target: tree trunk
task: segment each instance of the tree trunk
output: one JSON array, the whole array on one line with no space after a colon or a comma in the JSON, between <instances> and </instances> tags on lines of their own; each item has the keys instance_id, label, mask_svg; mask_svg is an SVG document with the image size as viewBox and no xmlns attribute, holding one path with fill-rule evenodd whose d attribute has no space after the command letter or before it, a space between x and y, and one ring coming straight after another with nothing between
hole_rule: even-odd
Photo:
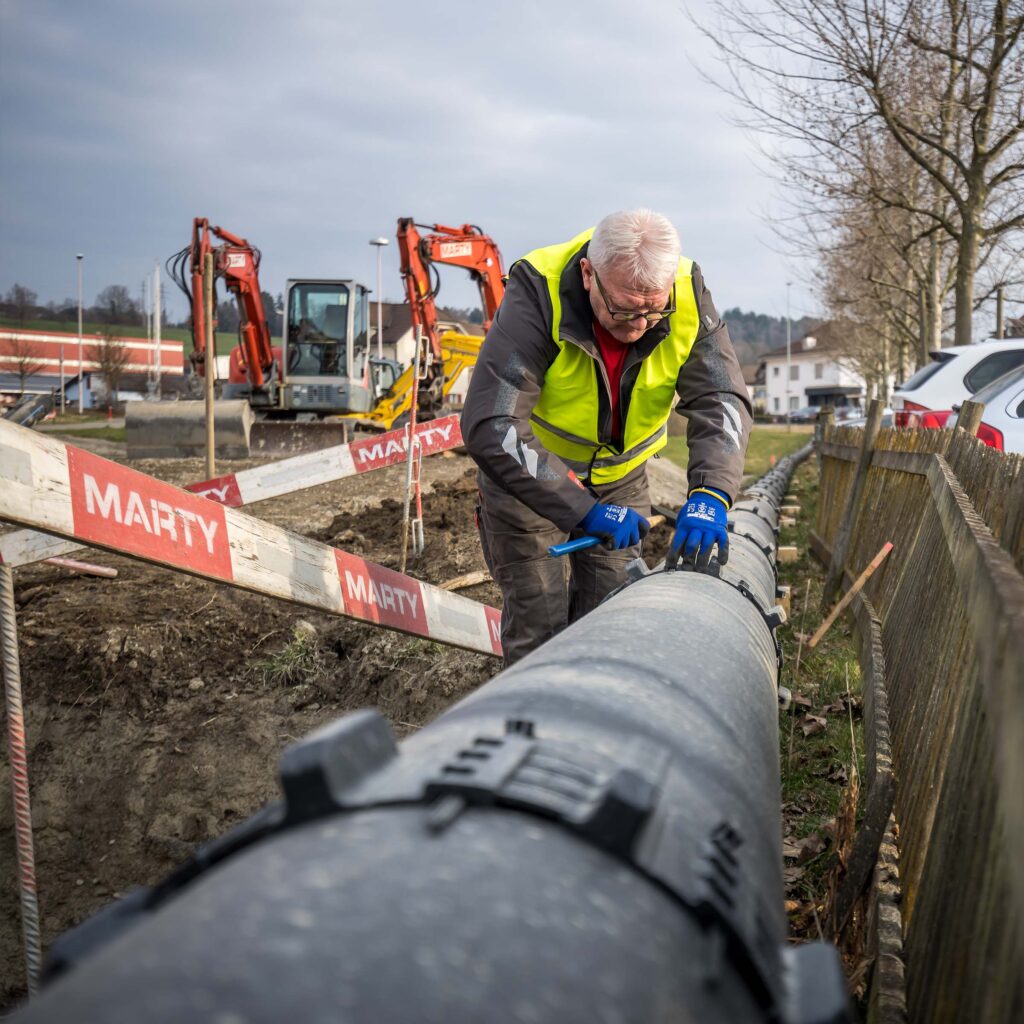
<instances>
[{"instance_id":1,"label":"tree trunk","mask_svg":"<svg viewBox=\"0 0 1024 1024\"><path fill-rule=\"evenodd\" d=\"M971 204L964 212L962 232L958 249L957 270L955 288L955 322L954 345L972 344L973 288L979 249L978 211L985 205Z\"/></svg>"},{"instance_id":2,"label":"tree trunk","mask_svg":"<svg viewBox=\"0 0 1024 1024\"><path fill-rule=\"evenodd\" d=\"M925 350L922 355L922 366L928 362L928 352L942 347L942 325L944 297L942 284L941 255L941 246L937 238L933 236L930 243L928 293L928 307L929 321L926 334L927 342Z\"/></svg>"}]
</instances>

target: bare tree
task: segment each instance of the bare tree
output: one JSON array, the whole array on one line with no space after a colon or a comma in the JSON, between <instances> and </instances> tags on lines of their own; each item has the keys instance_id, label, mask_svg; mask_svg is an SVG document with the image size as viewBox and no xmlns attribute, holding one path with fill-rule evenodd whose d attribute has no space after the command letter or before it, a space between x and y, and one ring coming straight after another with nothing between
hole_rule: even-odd
<instances>
[{"instance_id":1,"label":"bare tree","mask_svg":"<svg viewBox=\"0 0 1024 1024\"><path fill-rule=\"evenodd\" d=\"M986 244L993 248L1024 227L1024 58L1022 54L1023 0L769 0L759 3L716 1L720 26L704 29L723 60L728 78L718 81L746 106L748 125L786 140L786 160L804 162L828 192L829 176L838 188L855 181L878 205L899 207L924 224L922 239L945 234L955 245L955 342L970 343L976 279ZM920 172L920 186L908 196L902 180L877 163L871 169L876 180L864 175L864 139L888 138ZM935 324L941 306L932 300L929 314Z\"/></svg>"},{"instance_id":2,"label":"bare tree","mask_svg":"<svg viewBox=\"0 0 1024 1024\"><path fill-rule=\"evenodd\" d=\"M101 319L111 325L126 324L137 324L141 322L141 311L137 300L133 298L126 287L122 285L110 285L105 288L97 295L96 304L96 310Z\"/></svg>"},{"instance_id":3,"label":"bare tree","mask_svg":"<svg viewBox=\"0 0 1024 1024\"><path fill-rule=\"evenodd\" d=\"M10 289L4 299L18 325L22 326L33 317L38 301L37 293L23 285L16 283Z\"/></svg>"},{"instance_id":4,"label":"bare tree","mask_svg":"<svg viewBox=\"0 0 1024 1024\"><path fill-rule=\"evenodd\" d=\"M11 360L19 379L19 393L24 396L27 379L41 371L46 364L38 348L37 344L32 338L21 335L16 335L4 341L5 353Z\"/></svg>"},{"instance_id":5,"label":"bare tree","mask_svg":"<svg viewBox=\"0 0 1024 1024\"><path fill-rule=\"evenodd\" d=\"M90 357L92 361L96 363L107 394L107 404L109 408L116 404L120 384L130 358L130 353L122 340L114 336L112 328L108 327L92 350Z\"/></svg>"}]
</instances>

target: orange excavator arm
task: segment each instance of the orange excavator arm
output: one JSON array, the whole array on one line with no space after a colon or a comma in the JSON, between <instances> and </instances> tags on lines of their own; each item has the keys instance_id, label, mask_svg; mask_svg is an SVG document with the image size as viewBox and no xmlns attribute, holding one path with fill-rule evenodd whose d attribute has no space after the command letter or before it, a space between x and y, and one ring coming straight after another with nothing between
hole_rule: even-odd
<instances>
[{"instance_id":1,"label":"orange excavator arm","mask_svg":"<svg viewBox=\"0 0 1024 1024\"><path fill-rule=\"evenodd\" d=\"M454 227L437 224L416 224L412 218L399 218L397 235L402 274L414 326L419 325L428 339L435 364L443 362L435 299L438 289L437 274L434 264L461 266L469 272L479 286L484 314L483 330L489 328L504 292L504 272L501 255L496 243L479 228L470 224ZM429 233L421 235L417 228L425 228Z\"/></svg>"},{"instance_id":2,"label":"orange excavator arm","mask_svg":"<svg viewBox=\"0 0 1024 1024\"><path fill-rule=\"evenodd\" d=\"M213 256L215 278L223 279L227 288L235 297L239 311L239 359L232 355L232 376L240 370L255 389L263 388L273 373L278 352L271 346L271 334L263 306L258 275L260 251L246 240L218 226L211 226L206 218L194 218L191 244L169 259L166 269L190 301L194 349L190 357L197 373L205 375L207 326L203 295L203 264L207 253ZM214 246L214 237L222 243Z\"/></svg>"}]
</instances>

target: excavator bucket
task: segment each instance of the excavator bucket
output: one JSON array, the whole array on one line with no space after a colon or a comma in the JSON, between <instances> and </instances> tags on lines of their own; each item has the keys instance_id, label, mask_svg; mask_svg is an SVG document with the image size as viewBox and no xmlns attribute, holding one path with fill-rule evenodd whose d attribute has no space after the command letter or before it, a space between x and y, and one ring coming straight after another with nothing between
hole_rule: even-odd
<instances>
[{"instance_id":1,"label":"excavator bucket","mask_svg":"<svg viewBox=\"0 0 1024 1024\"><path fill-rule=\"evenodd\" d=\"M206 426L205 403L201 401L175 401L171 402L133 402L126 405L126 438L128 459L202 457L206 449ZM247 458L250 454L250 437L255 418L249 403L242 400L216 401L214 418L216 457L223 459Z\"/></svg>"},{"instance_id":2,"label":"excavator bucket","mask_svg":"<svg viewBox=\"0 0 1024 1024\"><path fill-rule=\"evenodd\" d=\"M272 458L286 457L345 443L351 439L352 425L343 421L302 421L257 419L249 403L243 400L224 400L215 402L215 454L219 459ZM199 457L205 455L206 437L205 403L200 400L156 403L141 402L129 404L126 410L126 437L129 459Z\"/></svg>"},{"instance_id":3,"label":"excavator bucket","mask_svg":"<svg viewBox=\"0 0 1024 1024\"><path fill-rule=\"evenodd\" d=\"M282 458L305 453L347 443L352 439L354 429L351 423L343 421L319 420L309 421L269 420L257 420L253 425L250 435L250 449L252 457Z\"/></svg>"}]
</instances>

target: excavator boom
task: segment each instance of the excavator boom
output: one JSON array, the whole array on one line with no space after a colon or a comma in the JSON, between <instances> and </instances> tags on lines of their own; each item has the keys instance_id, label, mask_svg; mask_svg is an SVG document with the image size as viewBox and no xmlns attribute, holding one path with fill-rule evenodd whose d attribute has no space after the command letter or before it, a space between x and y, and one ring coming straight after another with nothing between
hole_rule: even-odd
<instances>
[{"instance_id":1,"label":"excavator boom","mask_svg":"<svg viewBox=\"0 0 1024 1024\"><path fill-rule=\"evenodd\" d=\"M504 271L500 251L495 242L478 227L470 224L454 227L438 224L418 224L411 218L399 218L397 235L403 280L414 326L420 326L427 337L435 361L443 360L435 299L439 286L435 264L458 266L468 270L480 289L484 317L483 330L489 328L504 292ZM420 234L419 227L428 230L428 234Z\"/></svg>"},{"instance_id":2,"label":"excavator boom","mask_svg":"<svg viewBox=\"0 0 1024 1024\"><path fill-rule=\"evenodd\" d=\"M189 300L192 314L193 352L190 358L198 374L205 375L207 363L206 340L208 327L203 297L203 269L206 255L212 255L216 280L221 278L238 303L240 322L238 355L233 353L230 378L233 383L249 383L255 391L263 390L273 375L281 354L272 347L270 329L263 306L258 275L260 251L245 239L219 226L211 226L206 218L194 218L191 243L168 261L169 272ZM188 280L185 275L185 260L188 264ZM220 240L220 245L213 245L214 239Z\"/></svg>"}]
</instances>

